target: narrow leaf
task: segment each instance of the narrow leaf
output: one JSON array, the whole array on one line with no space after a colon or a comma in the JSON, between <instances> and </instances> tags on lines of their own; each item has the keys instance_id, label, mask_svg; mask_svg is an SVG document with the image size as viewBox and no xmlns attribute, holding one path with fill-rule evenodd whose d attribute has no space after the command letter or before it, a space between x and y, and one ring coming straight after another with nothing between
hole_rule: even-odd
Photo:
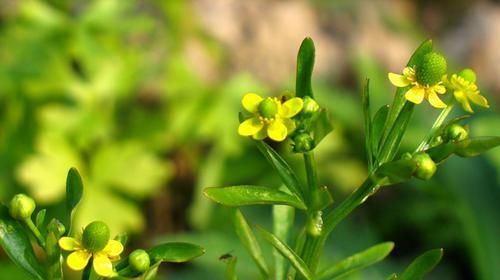
<instances>
[{"instance_id":1,"label":"narrow leaf","mask_svg":"<svg viewBox=\"0 0 500 280\"><path fill-rule=\"evenodd\" d=\"M371 247L366 250L353 255L345 259L330 266L326 269L319 273L318 279L339 279L348 275L349 274L367 267L381 261L391 252L394 247L394 242L385 242Z\"/></svg>"},{"instance_id":2,"label":"narrow leaf","mask_svg":"<svg viewBox=\"0 0 500 280\"><path fill-rule=\"evenodd\" d=\"M156 263L149 268L140 279L147 280L152 280L156 279L156 274L157 276L158 269L161 263L161 261L160 261Z\"/></svg>"},{"instance_id":3,"label":"narrow leaf","mask_svg":"<svg viewBox=\"0 0 500 280\"><path fill-rule=\"evenodd\" d=\"M233 219L234 224L236 233L246 249L254 261L257 265L264 277L267 278L269 274L269 270L264 258L262 251L257 241L253 232L247 222L245 218L239 209L235 209Z\"/></svg>"},{"instance_id":4,"label":"narrow leaf","mask_svg":"<svg viewBox=\"0 0 500 280\"><path fill-rule=\"evenodd\" d=\"M281 156L273 149L269 145L262 141L255 141L258 148L268 161L278 173L283 182L287 187L290 191L299 197L301 201L304 201L304 188L298 179L297 175L295 173Z\"/></svg>"},{"instance_id":5,"label":"narrow leaf","mask_svg":"<svg viewBox=\"0 0 500 280\"><path fill-rule=\"evenodd\" d=\"M46 209L43 209L39 211L36 216L35 223L36 227L40 229L43 225L45 220L46 214Z\"/></svg>"},{"instance_id":6,"label":"narrow leaf","mask_svg":"<svg viewBox=\"0 0 500 280\"><path fill-rule=\"evenodd\" d=\"M386 106L383 106L376 112L372 122L372 133L371 131L372 137L372 142L371 142L373 154L374 158L377 155L379 148L383 130L384 123L386 122L387 116L389 109L389 105L384 105Z\"/></svg>"},{"instance_id":7,"label":"narrow leaf","mask_svg":"<svg viewBox=\"0 0 500 280\"><path fill-rule=\"evenodd\" d=\"M318 146L321 141L333 130L333 126L331 122L330 117L327 110L323 109L319 109L321 110L315 114L314 118L312 121L312 126L311 128L314 141L314 147Z\"/></svg>"},{"instance_id":8,"label":"narrow leaf","mask_svg":"<svg viewBox=\"0 0 500 280\"><path fill-rule=\"evenodd\" d=\"M204 254L205 250L199 246L194 244L181 242L172 242L158 245L148 250L148 253L153 263L160 262L168 262L179 263L186 262L190 260L200 256Z\"/></svg>"},{"instance_id":9,"label":"narrow leaf","mask_svg":"<svg viewBox=\"0 0 500 280\"><path fill-rule=\"evenodd\" d=\"M313 275L303 260L283 241L273 234L260 227L257 227L258 230L264 238L288 260L296 270L299 274L307 280L313 280Z\"/></svg>"},{"instance_id":10,"label":"narrow leaf","mask_svg":"<svg viewBox=\"0 0 500 280\"><path fill-rule=\"evenodd\" d=\"M276 236L282 240L286 242L290 239L290 236L294 222L295 212L295 208L289 206L283 205L273 205L273 231ZM283 256L275 249L273 250L274 266L274 280L286 279L287 264L284 260Z\"/></svg>"},{"instance_id":11,"label":"narrow leaf","mask_svg":"<svg viewBox=\"0 0 500 280\"><path fill-rule=\"evenodd\" d=\"M236 272L237 257L233 256L230 256L226 261L225 259L226 265L225 276L226 280L238 280L238 278Z\"/></svg>"},{"instance_id":12,"label":"narrow leaf","mask_svg":"<svg viewBox=\"0 0 500 280\"><path fill-rule=\"evenodd\" d=\"M426 252L415 259L397 279L404 280L417 280L421 279L435 267L440 261L442 257L443 253L443 249L435 249Z\"/></svg>"},{"instance_id":13,"label":"narrow leaf","mask_svg":"<svg viewBox=\"0 0 500 280\"><path fill-rule=\"evenodd\" d=\"M10 218L7 207L0 205L0 244L4 251L15 264L30 274L35 279L43 280L45 274L43 268L36 258L30 240L23 227L16 221Z\"/></svg>"},{"instance_id":14,"label":"narrow leaf","mask_svg":"<svg viewBox=\"0 0 500 280\"><path fill-rule=\"evenodd\" d=\"M403 182L410 179L414 173L417 169L417 165L415 161L411 160L401 159L403 160L398 160L386 163L379 167L375 173L376 177L382 178L387 177L390 184L395 184Z\"/></svg>"},{"instance_id":15,"label":"narrow leaf","mask_svg":"<svg viewBox=\"0 0 500 280\"><path fill-rule=\"evenodd\" d=\"M365 81L362 97L363 111L364 118L365 136L365 147L369 170L372 170L373 166L374 156L372 143L373 139L372 130L372 122L370 108L369 84L369 79Z\"/></svg>"},{"instance_id":16,"label":"narrow leaf","mask_svg":"<svg viewBox=\"0 0 500 280\"><path fill-rule=\"evenodd\" d=\"M406 102L397 118L389 132L384 142L381 147L378 158L378 163L384 163L391 160L394 156L398 150L403 136L405 132L412 115L414 107L414 104L410 102Z\"/></svg>"},{"instance_id":17,"label":"narrow leaf","mask_svg":"<svg viewBox=\"0 0 500 280\"><path fill-rule=\"evenodd\" d=\"M305 38L300 46L297 58L296 83L296 96L303 98L303 97L308 96L313 97L312 85L311 81L315 58L315 48L313 40L310 38Z\"/></svg>"},{"instance_id":18,"label":"narrow leaf","mask_svg":"<svg viewBox=\"0 0 500 280\"><path fill-rule=\"evenodd\" d=\"M67 176L66 185L66 207L68 222L68 231L71 231L72 219L73 213L75 208L81 200L83 193L83 185L81 177L79 173L76 168L71 168L68 172Z\"/></svg>"},{"instance_id":19,"label":"narrow leaf","mask_svg":"<svg viewBox=\"0 0 500 280\"><path fill-rule=\"evenodd\" d=\"M458 156L465 157L474 157L479 155L487 151L500 145L500 137L490 136L485 136L483 137L478 137L466 139L455 143L454 146L455 146L454 151Z\"/></svg>"},{"instance_id":20,"label":"narrow leaf","mask_svg":"<svg viewBox=\"0 0 500 280\"><path fill-rule=\"evenodd\" d=\"M214 187L205 189L204 194L209 198L220 204L228 206L236 207L248 205L267 204L276 204L289 205L301 209L305 209L305 205L297 197L281 191L267 187L247 185L242 185L240 186Z\"/></svg>"}]
</instances>

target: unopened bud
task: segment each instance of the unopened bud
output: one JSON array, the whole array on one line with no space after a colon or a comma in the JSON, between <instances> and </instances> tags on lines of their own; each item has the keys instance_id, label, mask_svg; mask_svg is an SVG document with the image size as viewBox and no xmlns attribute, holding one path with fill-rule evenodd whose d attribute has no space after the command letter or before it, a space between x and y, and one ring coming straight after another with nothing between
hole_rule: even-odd
<instances>
[{"instance_id":1,"label":"unopened bud","mask_svg":"<svg viewBox=\"0 0 500 280\"><path fill-rule=\"evenodd\" d=\"M417 166L417 168L414 175L415 177L424 180L428 180L432 178L432 177L435 173L437 169L437 167L435 163L428 154L424 153L420 153L413 156L413 160L414 160Z\"/></svg>"},{"instance_id":2,"label":"unopened bud","mask_svg":"<svg viewBox=\"0 0 500 280\"><path fill-rule=\"evenodd\" d=\"M134 271L138 273L142 273L148 270L150 266L150 258L148 254L145 250L139 249L134 251L130 254L128 258L128 262L130 266Z\"/></svg>"},{"instance_id":3,"label":"unopened bud","mask_svg":"<svg viewBox=\"0 0 500 280\"><path fill-rule=\"evenodd\" d=\"M24 194L18 194L14 196L10 202L9 208L9 212L11 216L15 219L20 220L25 220L30 218L36 207L36 204L34 200L30 197Z\"/></svg>"}]
</instances>

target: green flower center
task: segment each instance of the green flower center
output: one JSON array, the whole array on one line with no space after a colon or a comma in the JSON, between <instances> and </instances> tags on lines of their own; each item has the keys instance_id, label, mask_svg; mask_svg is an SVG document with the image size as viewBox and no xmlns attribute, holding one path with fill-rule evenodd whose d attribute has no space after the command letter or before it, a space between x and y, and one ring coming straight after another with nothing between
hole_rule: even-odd
<instances>
[{"instance_id":1,"label":"green flower center","mask_svg":"<svg viewBox=\"0 0 500 280\"><path fill-rule=\"evenodd\" d=\"M259 108L258 109L261 116L265 118L274 118L278 111L278 107L276 101L271 98L266 98L259 104Z\"/></svg>"},{"instance_id":2,"label":"green flower center","mask_svg":"<svg viewBox=\"0 0 500 280\"><path fill-rule=\"evenodd\" d=\"M93 253L98 252L103 250L107 244L110 238L110 231L108 226L104 222L98 221L94 221L88 225L84 230L82 237L82 243L83 247Z\"/></svg>"},{"instance_id":3,"label":"green flower center","mask_svg":"<svg viewBox=\"0 0 500 280\"><path fill-rule=\"evenodd\" d=\"M469 82L474 83L476 82L476 76L475 72L471 69L469 68L467 68L458 73L458 76L462 77L464 79Z\"/></svg>"},{"instance_id":4,"label":"green flower center","mask_svg":"<svg viewBox=\"0 0 500 280\"><path fill-rule=\"evenodd\" d=\"M423 57L421 62L416 68L416 76L417 82L423 85L427 85L431 86L436 84L441 80L442 76L446 74L447 68L447 63L445 58L441 55L435 52L430 52Z\"/></svg>"}]
</instances>

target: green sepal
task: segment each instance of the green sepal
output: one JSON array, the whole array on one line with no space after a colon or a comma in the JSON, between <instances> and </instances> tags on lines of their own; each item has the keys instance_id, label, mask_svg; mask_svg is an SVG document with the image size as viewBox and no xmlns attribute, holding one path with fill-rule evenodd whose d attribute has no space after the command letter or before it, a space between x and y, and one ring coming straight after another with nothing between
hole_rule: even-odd
<instances>
[{"instance_id":1,"label":"green sepal","mask_svg":"<svg viewBox=\"0 0 500 280\"><path fill-rule=\"evenodd\" d=\"M443 253L443 249L435 249L426 252L415 259L405 270L397 279L400 280L412 280L421 279L433 269L440 261L442 257Z\"/></svg>"},{"instance_id":2,"label":"green sepal","mask_svg":"<svg viewBox=\"0 0 500 280\"><path fill-rule=\"evenodd\" d=\"M163 262L180 263L189 261L202 255L205 253L205 250L201 247L197 245L189 243L183 242L170 242L155 246L151 248L147 251L151 259L151 263Z\"/></svg>"},{"instance_id":3,"label":"green sepal","mask_svg":"<svg viewBox=\"0 0 500 280\"><path fill-rule=\"evenodd\" d=\"M329 279L331 280L340 279L354 272L365 268L381 261L388 256L394 247L394 242L385 242L371 247L361 252L357 253L334 264L329 266L324 270L318 273L317 280L324 280Z\"/></svg>"},{"instance_id":4,"label":"green sepal","mask_svg":"<svg viewBox=\"0 0 500 280\"><path fill-rule=\"evenodd\" d=\"M297 58L296 81L296 96L302 98L306 96L314 97L313 94L311 81L315 58L315 48L313 40L308 37L303 40L298 53Z\"/></svg>"},{"instance_id":5,"label":"green sepal","mask_svg":"<svg viewBox=\"0 0 500 280\"><path fill-rule=\"evenodd\" d=\"M66 213L68 222L67 229L70 233L72 224L72 218L74 210L80 201L82 197L83 193L83 185L81 177L77 169L72 167L68 172L66 182Z\"/></svg>"},{"instance_id":6,"label":"green sepal","mask_svg":"<svg viewBox=\"0 0 500 280\"><path fill-rule=\"evenodd\" d=\"M309 269L304 261L282 240L275 235L258 226L257 225L257 229L264 239L270 243L281 255L287 259L290 263L303 278L307 280L311 280L314 279L312 272Z\"/></svg>"},{"instance_id":7,"label":"green sepal","mask_svg":"<svg viewBox=\"0 0 500 280\"><path fill-rule=\"evenodd\" d=\"M34 279L41 280L45 280L45 272L42 266L37 259L34 253L30 239L26 231L18 222L11 218L7 207L0 205L0 244L4 251L15 264L31 275Z\"/></svg>"},{"instance_id":8,"label":"green sepal","mask_svg":"<svg viewBox=\"0 0 500 280\"><path fill-rule=\"evenodd\" d=\"M40 230L43 226L45 221L46 213L46 209L41 209L37 214L35 219L35 223L36 227Z\"/></svg>"},{"instance_id":9,"label":"green sepal","mask_svg":"<svg viewBox=\"0 0 500 280\"><path fill-rule=\"evenodd\" d=\"M399 160L393 161L384 164L378 168L375 174L375 178L379 181L382 179L387 178L389 184L395 184L403 182L409 180L413 175L417 169L417 165L415 161L411 159L403 159Z\"/></svg>"},{"instance_id":10,"label":"green sepal","mask_svg":"<svg viewBox=\"0 0 500 280\"><path fill-rule=\"evenodd\" d=\"M236 207L249 205L268 204L275 204L288 205L305 210L306 208L305 204L300 199L293 195L269 187L248 185L242 185L238 186L218 187L205 188L204 194L209 198L216 202L226 206Z\"/></svg>"}]
</instances>

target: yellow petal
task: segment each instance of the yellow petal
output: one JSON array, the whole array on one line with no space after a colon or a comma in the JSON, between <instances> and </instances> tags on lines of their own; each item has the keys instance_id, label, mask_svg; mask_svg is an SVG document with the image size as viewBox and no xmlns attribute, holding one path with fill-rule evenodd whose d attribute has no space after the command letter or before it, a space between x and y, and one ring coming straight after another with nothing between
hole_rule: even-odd
<instances>
[{"instance_id":1,"label":"yellow petal","mask_svg":"<svg viewBox=\"0 0 500 280\"><path fill-rule=\"evenodd\" d=\"M462 91L454 91L454 96L456 100L460 103L465 111L472 113L473 111L467 98L464 92Z\"/></svg>"},{"instance_id":2,"label":"yellow petal","mask_svg":"<svg viewBox=\"0 0 500 280\"><path fill-rule=\"evenodd\" d=\"M88 252L85 250L77 250L69 255L67 259L67 264L70 269L77 271L83 270L88 263L89 260L92 255Z\"/></svg>"},{"instance_id":3,"label":"yellow petal","mask_svg":"<svg viewBox=\"0 0 500 280\"><path fill-rule=\"evenodd\" d=\"M113 273L113 269L111 261L109 259L105 253L101 252L94 254L93 263L93 267L96 273L101 276L106 277L111 277Z\"/></svg>"},{"instance_id":4,"label":"yellow petal","mask_svg":"<svg viewBox=\"0 0 500 280\"><path fill-rule=\"evenodd\" d=\"M266 138L267 136L267 127L263 126L257 133L253 135L253 138L257 140L262 140Z\"/></svg>"},{"instance_id":5,"label":"yellow petal","mask_svg":"<svg viewBox=\"0 0 500 280\"><path fill-rule=\"evenodd\" d=\"M238 131L239 135L244 136L251 136L256 134L264 125L262 121L257 117L254 117L247 120L246 120L239 125Z\"/></svg>"},{"instance_id":6,"label":"yellow petal","mask_svg":"<svg viewBox=\"0 0 500 280\"><path fill-rule=\"evenodd\" d=\"M407 86L411 83L405 76L392 73L389 73L388 76L389 79L392 84L397 87L405 87Z\"/></svg>"},{"instance_id":7,"label":"yellow petal","mask_svg":"<svg viewBox=\"0 0 500 280\"><path fill-rule=\"evenodd\" d=\"M287 129L286 127L280 119L276 119L276 120L270 123L268 127L267 132L268 136L273 140L278 142L282 141L286 138L287 134Z\"/></svg>"},{"instance_id":8,"label":"yellow petal","mask_svg":"<svg viewBox=\"0 0 500 280\"><path fill-rule=\"evenodd\" d=\"M474 103L482 107L489 108L489 105L487 99L483 96L482 96L478 93L469 93L471 94L467 94L467 97Z\"/></svg>"},{"instance_id":9,"label":"yellow petal","mask_svg":"<svg viewBox=\"0 0 500 280\"><path fill-rule=\"evenodd\" d=\"M414 86L406 92L405 97L407 100L413 103L418 104L422 103L423 100L425 95L425 91L424 88L418 86Z\"/></svg>"},{"instance_id":10,"label":"yellow petal","mask_svg":"<svg viewBox=\"0 0 500 280\"><path fill-rule=\"evenodd\" d=\"M61 237L58 242L61 249L65 250L66 251L74 251L81 248L80 244L76 239L69 237Z\"/></svg>"},{"instance_id":11,"label":"yellow petal","mask_svg":"<svg viewBox=\"0 0 500 280\"><path fill-rule=\"evenodd\" d=\"M440 99L435 91L431 89L429 89L428 92L428 100L431 105L436 108L444 108L448 106Z\"/></svg>"},{"instance_id":12,"label":"yellow petal","mask_svg":"<svg viewBox=\"0 0 500 280\"><path fill-rule=\"evenodd\" d=\"M251 113L255 113L258 111L258 107L263 98L258 95L254 93L247 93L242 99L242 105L247 111Z\"/></svg>"},{"instance_id":13,"label":"yellow petal","mask_svg":"<svg viewBox=\"0 0 500 280\"><path fill-rule=\"evenodd\" d=\"M439 84L440 85L436 85L431 88L436 92L440 94L444 94L446 91L446 89L443 85Z\"/></svg>"},{"instance_id":14,"label":"yellow petal","mask_svg":"<svg viewBox=\"0 0 500 280\"><path fill-rule=\"evenodd\" d=\"M123 249L123 245L118 241L114 240L109 240L108 243L103 250L103 253L108 254L106 255L112 258L119 256L122 252L124 248Z\"/></svg>"},{"instance_id":15,"label":"yellow petal","mask_svg":"<svg viewBox=\"0 0 500 280\"><path fill-rule=\"evenodd\" d=\"M287 134L289 134L293 132L295 130L296 126L295 122L293 120L289 119L282 119L283 124L284 124L287 129Z\"/></svg>"},{"instance_id":16,"label":"yellow petal","mask_svg":"<svg viewBox=\"0 0 500 280\"><path fill-rule=\"evenodd\" d=\"M302 109L304 104L302 99L296 97L289 100L288 99L285 103L284 102L280 108L280 112L279 113L282 118L290 118L294 116L299 113Z\"/></svg>"}]
</instances>

